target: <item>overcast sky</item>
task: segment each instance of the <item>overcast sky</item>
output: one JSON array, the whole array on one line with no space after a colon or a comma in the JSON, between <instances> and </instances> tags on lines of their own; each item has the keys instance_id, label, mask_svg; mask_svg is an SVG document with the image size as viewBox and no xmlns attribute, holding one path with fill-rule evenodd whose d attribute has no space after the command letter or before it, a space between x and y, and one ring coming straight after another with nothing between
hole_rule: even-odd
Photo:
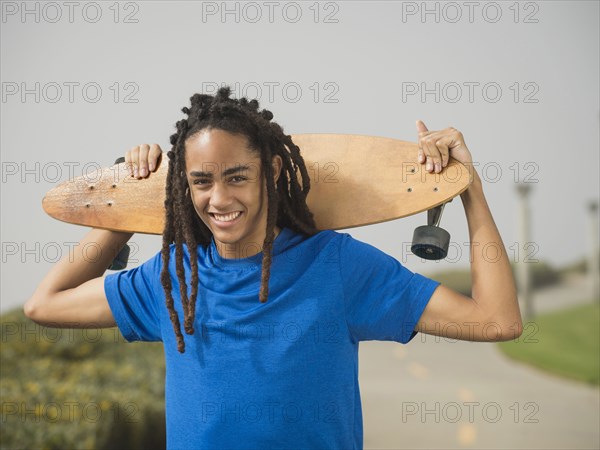
<instances>
[{"instance_id":1,"label":"overcast sky","mask_svg":"<svg viewBox=\"0 0 600 450\"><path fill-rule=\"evenodd\" d=\"M484 181L484 191L512 259L541 259L560 266L581 258L588 249L588 201L599 198L599 5L598 1L478 2L337 2L229 2L224 9L222 2L73 2L2 2L1 61L2 256L1 311L23 304L57 258L87 232L87 228L64 224L47 216L40 205L44 194L56 184L99 165L108 166L134 144L157 142L168 151L168 138L193 92L212 92L219 83L230 83L239 94L258 98L288 133L339 133L373 135L416 141L415 119L423 119L431 130L453 126L462 131ZM407 250L414 227L425 223L425 215L346 231L399 259L412 270L427 274L449 267L468 267L468 234L462 203L456 200L447 207L441 225L452 234L453 247L449 262L422 262ZM517 180L531 183L532 244L520 242L515 189ZM134 259L141 263L160 250L160 236L133 236Z\"/></svg>"}]
</instances>

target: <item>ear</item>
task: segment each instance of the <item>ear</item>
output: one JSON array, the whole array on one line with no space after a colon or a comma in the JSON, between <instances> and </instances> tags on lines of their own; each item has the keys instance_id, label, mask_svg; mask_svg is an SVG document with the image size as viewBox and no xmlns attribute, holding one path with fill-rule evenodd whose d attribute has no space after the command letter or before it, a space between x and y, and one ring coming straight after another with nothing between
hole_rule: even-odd
<instances>
[{"instance_id":1,"label":"ear","mask_svg":"<svg viewBox=\"0 0 600 450\"><path fill-rule=\"evenodd\" d=\"M274 155L272 159L272 164L274 176L275 184L278 181L283 164L282 159L279 155Z\"/></svg>"}]
</instances>

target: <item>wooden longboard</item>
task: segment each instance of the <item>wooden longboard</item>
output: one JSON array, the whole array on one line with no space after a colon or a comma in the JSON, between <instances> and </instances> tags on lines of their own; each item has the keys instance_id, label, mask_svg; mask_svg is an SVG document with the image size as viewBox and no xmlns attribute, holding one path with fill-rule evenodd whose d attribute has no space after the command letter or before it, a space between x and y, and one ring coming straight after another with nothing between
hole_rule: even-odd
<instances>
[{"instance_id":1,"label":"wooden longboard","mask_svg":"<svg viewBox=\"0 0 600 450\"><path fill-rule=\"evenodd\" d=\"M299 134L291 136L304 158L311 181L311 188L306 201L314 215L317 229L343 229L389 221L425 211L448 201L466 190L470 183L469 172L465 166L451 158L449 164L438 174L428 173L423 165L417 162L418 144L389 138L355 135L325 134ZM65 182L50 190L43 199L43 208L50 216L65 222L110 230L154 234L162 234L164 223L164 208L167 162L165 157L158 170L142 180L129 177L124 163L105 168L100 171Z\"/></svg>"}]
</instances>

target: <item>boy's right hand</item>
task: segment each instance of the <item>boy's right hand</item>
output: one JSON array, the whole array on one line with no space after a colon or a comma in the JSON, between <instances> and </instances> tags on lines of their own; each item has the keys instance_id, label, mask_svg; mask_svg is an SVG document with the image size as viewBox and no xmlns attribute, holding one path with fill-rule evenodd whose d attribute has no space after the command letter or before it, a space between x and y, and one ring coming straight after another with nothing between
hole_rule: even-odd
<instances>
[{"instance_id":1,"label":"boy's right hand","mask_svg":"<svg viewBox=\"0 0 600 450\"><path fill-rule=\"evenodd\" d=\"M125 153L125 160L126 166L130 175L136 178L144 178L148 176L150 172L154 172L159 166L162 159L162 150L158 144L142 144L132 148Z\"/></svg>"}]
</instances>

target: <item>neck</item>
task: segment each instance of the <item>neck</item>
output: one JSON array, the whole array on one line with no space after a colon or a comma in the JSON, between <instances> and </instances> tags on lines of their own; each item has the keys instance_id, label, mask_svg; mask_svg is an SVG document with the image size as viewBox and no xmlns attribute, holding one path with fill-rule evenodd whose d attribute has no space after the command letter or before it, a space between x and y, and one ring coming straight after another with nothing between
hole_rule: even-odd
<instances>
[{"instance_id":1,"label":"neck","mask_svg":"<svg viewBox=\"0 0 600 450\"><path fill-rule=\"evenodd\" d=\"M219 254L222 258L229 259L235 259L248 258L253 256L263 251L262 245L258 250L255 246L242 246L238 243L228 244L223 243L213 239L216 247ZM275 240L282 230L279 227L275 226L274 231L274 236L273 240ZM262 241L264 242L264 237Z\"/></svg>"}]
</instances>

